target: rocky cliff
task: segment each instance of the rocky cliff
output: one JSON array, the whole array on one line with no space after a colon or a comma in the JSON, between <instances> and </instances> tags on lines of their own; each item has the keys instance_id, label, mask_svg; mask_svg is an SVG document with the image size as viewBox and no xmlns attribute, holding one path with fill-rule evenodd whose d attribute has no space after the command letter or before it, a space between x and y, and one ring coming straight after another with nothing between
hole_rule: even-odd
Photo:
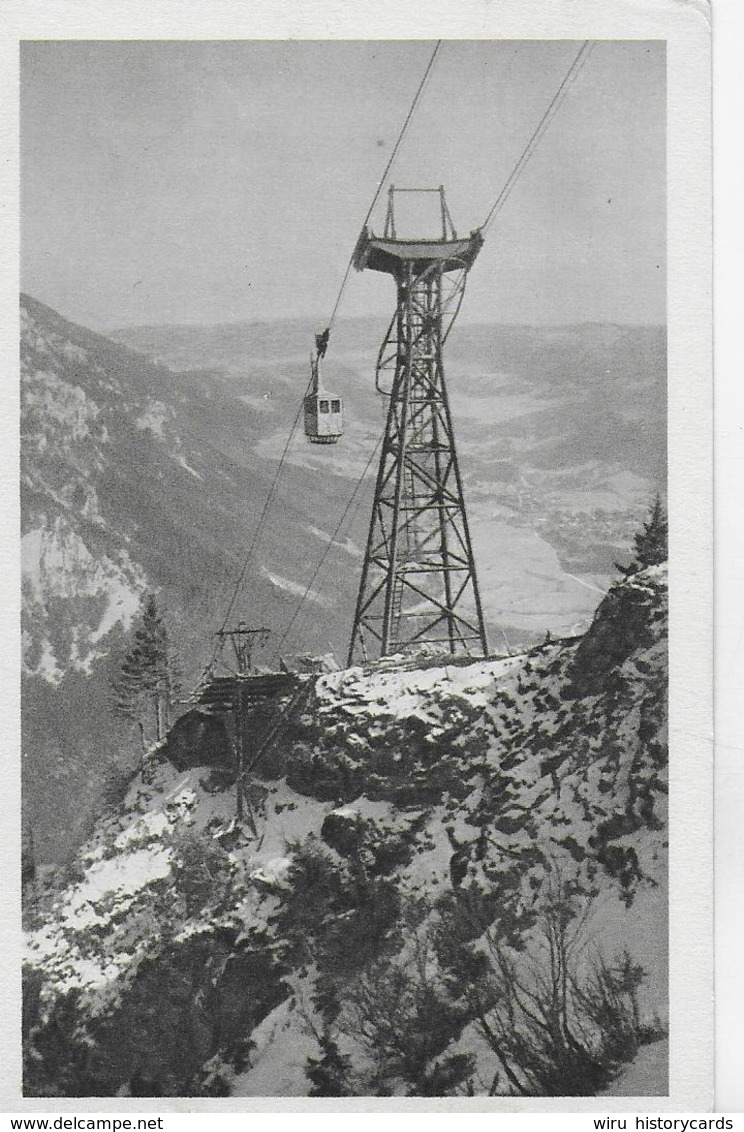
<instances>
[{"instance_id":1,"label":"rocky cliff","mask_svg":"<svg viewBox=\"0 0 744 1132\"><path fill-rule=\"evenodd\" d=\"M519 655L454 665L432 659L421 668L397 661L310 677L301 713L287 724L250 778L250 815L236 825L234 784L224 768L205 764L179 771L159 748L100 821L64 876L29 898L25 995L25 1091L30 1095L330 1096L335 1095L577 1095L618 1089L647 1094L667 1091L663 1036L666 1013L666 567L656 565L614 584L582 639L550 642Z\"/></svg>"}]
</instances>

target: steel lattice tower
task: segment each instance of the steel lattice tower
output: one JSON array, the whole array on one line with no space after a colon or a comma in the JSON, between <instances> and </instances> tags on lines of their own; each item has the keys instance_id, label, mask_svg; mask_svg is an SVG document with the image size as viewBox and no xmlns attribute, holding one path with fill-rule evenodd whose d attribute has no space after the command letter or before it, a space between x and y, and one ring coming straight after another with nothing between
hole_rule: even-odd
<instances>
[{"instance_id":1,"label":"steel lattice tower","mask_svg":"<svg viewBox=\"0 0 744 1132\"><path fill-rule=\"evenodd\" d=\"M431 643L451 653L487 655L487 641L445 379L442 348L462 300L466 278L483 242L479 231L458 240L445 201L444 190L396 190L391 185L385 234L381 239L364 230L355 251L355 267L389 273L398 288L396 309L378 358L376 384L390 400L349 653L349 664ZM437 192L441 198L442 236L437 239L397 239L395 227L394 196L395 192ZM389 390L381 387L387 375L392 375Z\"/></svg>"}]
</instances>

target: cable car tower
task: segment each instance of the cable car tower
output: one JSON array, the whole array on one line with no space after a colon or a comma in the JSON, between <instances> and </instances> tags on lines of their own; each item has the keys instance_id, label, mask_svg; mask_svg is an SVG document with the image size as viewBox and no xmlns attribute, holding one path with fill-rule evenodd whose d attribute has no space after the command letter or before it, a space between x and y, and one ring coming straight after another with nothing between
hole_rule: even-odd
<instances>
[{"instance_id":1,"label":"cable car tower","mask_svg":"<svg viewBox=\"0 0 744 1132\"><path fill-rule=\"evenodd\" d=\"M478 229L465 238L458 238L449 213L443 189L397 189L391 185L384 235L377 238L364 226L355 251L355 268L387 273L396 281L397 305L377 360L376 388L390 400L348 659L349 665L429 643L453 654L487 655L488 647L444 373L442 348L461 305L466 279L484 241ZM396 232L395 195L402 192L439 194L442 234L434 238L401 239Z\"/></svg>"}]
</instances>

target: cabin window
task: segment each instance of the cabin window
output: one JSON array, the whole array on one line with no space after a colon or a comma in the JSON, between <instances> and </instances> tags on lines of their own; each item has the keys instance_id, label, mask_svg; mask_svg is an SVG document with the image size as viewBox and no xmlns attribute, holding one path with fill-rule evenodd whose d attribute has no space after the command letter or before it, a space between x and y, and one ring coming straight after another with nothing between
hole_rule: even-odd
<instances>
[{"instance_id":1,"label":"cabin window","mask_svg":"<svg viewBox=\"0 0 744 1132\"><path fill-rule=\"evenodd\" d=\"M339 399L335 399L331 401L331 413L340 413L341 409L341 403Z\"/></svg>"},{"instance_id":2,"label":"cabin window","mask_svg":"<svg viewBox=\"0 0 744 1132\"><path fill-rule=\"evenodd\" d=\"M319 409L321 413L325 414L329 413L329 402L326 400L321 400L319 403Z\"/></svg>"}]
</instances>

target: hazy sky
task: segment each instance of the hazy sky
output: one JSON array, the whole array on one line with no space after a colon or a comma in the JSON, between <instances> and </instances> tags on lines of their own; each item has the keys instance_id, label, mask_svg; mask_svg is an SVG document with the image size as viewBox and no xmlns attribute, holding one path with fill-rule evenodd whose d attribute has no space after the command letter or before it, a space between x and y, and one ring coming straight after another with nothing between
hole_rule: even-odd
<instances>
[{"instance_id":1,"label":"hazy sky","mask_svg":"<svg viewBox=\"0 0 744 1132\"><path fill-rule=\"evenodd\" d=\"M326 321L362 221L434 44L419 42L82 42L26 42L22 48L22 288L77 321L100 330L134 323L205 322L300 316ZM471 275L461 321L560 322L663 322L665 318L665 45L655 42L600 42L577 80L494 225ZM467 232L483 219L576 53L576 42L448 41L442 50L391 177L397 185L445 185L457 230ZM394 300L391 281L368 273L352 277L339 316L386 312ZM382 228L384 199L372 224Z\"/></svg>"}]
</instances>

